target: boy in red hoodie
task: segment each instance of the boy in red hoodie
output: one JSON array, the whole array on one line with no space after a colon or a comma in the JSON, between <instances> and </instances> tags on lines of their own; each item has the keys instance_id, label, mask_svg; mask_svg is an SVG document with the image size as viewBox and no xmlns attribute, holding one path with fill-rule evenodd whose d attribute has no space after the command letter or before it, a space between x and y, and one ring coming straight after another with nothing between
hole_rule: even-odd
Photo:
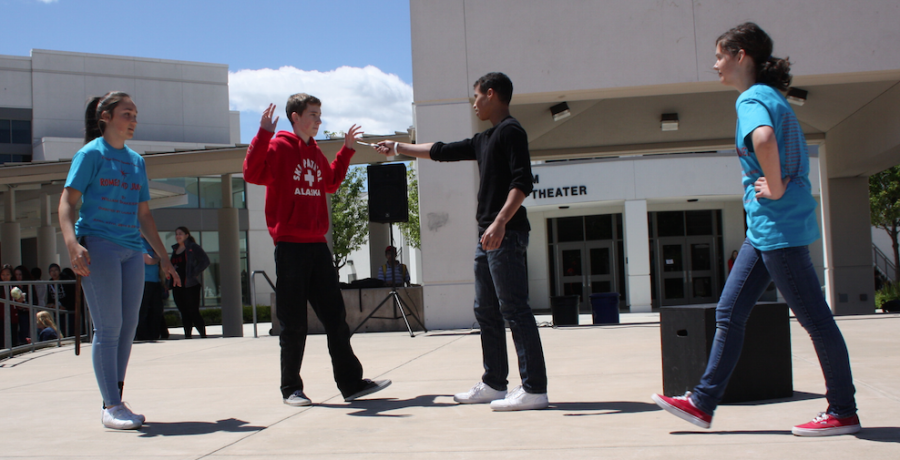
<instances>
[{"instance_id":1,"label":"boy in red hoodie","mask_svg":"<svg viewBox=\"0 0 900 460\"><path fill-rule=\"evenodd\" d=\"M300 371L307 334L307 301L311 305L325 329L336 383L346 401L352 401L390 386L391 380L374 381L362 378L362 366L352 350L343 299L325 235L329 227L329 216L325 194L337 191L347 172L354 151L353 142L362 129L354 124L347 134L342 148L330 165L314 140L321 123L321 100L300 92L287 100L286 111L294 132L282 131L273 137L278 118L272 119L275 107L272 103L263 113L258 133L249 146L243 167L243 176L247 182L266 186L266 202L265 211L268 229L275 243L277 319L281 322L281 389L284 403L293 406L306 406L312 403L304 393Z\"/></svg>"}]
</instances>

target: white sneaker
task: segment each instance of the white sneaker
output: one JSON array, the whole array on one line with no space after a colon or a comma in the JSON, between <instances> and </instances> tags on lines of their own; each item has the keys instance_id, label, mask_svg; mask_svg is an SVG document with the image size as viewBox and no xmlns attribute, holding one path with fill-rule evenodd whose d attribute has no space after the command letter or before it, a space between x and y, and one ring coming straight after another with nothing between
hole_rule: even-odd
<instances>
[{"instance_id":1,"label":"white sneaker","mask_svg":"<svg viewBox=\"0 0 900 460\"><path fill-rule=\"evenodd\" d=\"M123 405L121 404L110 408L102 409L101 418L102 424L108 428L120 430L131 430L139 428L142 424L137 417L136 417Z\"/></svg>"},{"instance_id":2,"label":"white sneaker","mask_svg":"<svg viewBox=\"0 0 900 460\"><path fill-rule=\"evenodd\" d=\"M133 411L128 404L128 403L123 402L122 404L125 408L132 416L134 418L140 422L141 424L145 423L146 419L144 415L135 413Z\"/></svg>"},{"instance_id":3,"label":"white sneaker","mask_svg":"<svg viewBox=\"0 0 900 460\"><path fill-rule=\"evenodd\" d=\"M300 390L295 390L288 398L284 398L284 404L296 407L307 406L311 405L311 400L307 398L305 394Z\"/></svg>"},{"instance_id":4,"label":"white sneaker","mask_svg":"<svg viewBox=\"0 0 900 460\"><path fill-rule=\"evenodd\" d=\"M490 405L492 410L497 411L507 411L534 410L547 408L549 405L548 397L546 393L537 394L527 393L520 385L507 395L506 398L492 401Z\"/></svg>"},{"instance_id":5,"label":"white sneaker","mask_svg":"<svg viewBox=\"0 0 900 460\"><path fill-rule=\"evenodd\" d=\"M461 404L478 404L489 403L494 400L503 399L508 393L504 390L495 390L483 382L478 382L468 391L464 393L459 393L454 396L454 401Z\"/></svg>"}]
</instances>

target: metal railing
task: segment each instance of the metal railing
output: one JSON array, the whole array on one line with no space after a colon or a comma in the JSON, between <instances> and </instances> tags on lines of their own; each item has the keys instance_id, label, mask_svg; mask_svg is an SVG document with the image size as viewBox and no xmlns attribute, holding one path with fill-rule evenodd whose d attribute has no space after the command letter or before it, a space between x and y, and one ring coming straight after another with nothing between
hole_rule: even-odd
<instances>
[{"instance_id":1,"label":"metal railing","mask_svg":"<svg viewBox=\"0 0 900 460\"><path fill-rule=\"evenodd\" d=\"M896 278L897 268L888 256L883 253L874 243L873 245L873 262L875 267L888 281L893 282Z\"/></svg>"},{"instance_id":2,"label":"metal railing","mask_svg":"<svg viewBox=\"0 0 900 460\"><path fill-rule=\"evenodd\" d=\"M68 341L74 338L74 334L66 336L63 335L63 321L68 325L69 315L75 315L75 311L69 311L62 308L58 301L59 295L51 308L41 304L40 300L33 298L34 286L54 286L57 292L62 292L62 285L76 285L76 280L49 281L18 281L0 282L0 289L4 293L4 298L0 299L3 321L3 341L0 351L0 359L8 358L20 352L31 351L46 347L49 342L38 342L36 316L39 311L46 311L51 312L58 329L57 339L54 344L58 347L62 346L63 341ZM32 341L13 346L13 335L18 336L18 324L14 329L11 320L12 307L27 310L27 316L29 325L28 338ZM25 287L24 300L14 300L11 296L12 289L19 286ZM88 341L92 332L89 326L86 331ZM85 308L85 318L90 325L89 314Z\"/></svg>"},{"instance_id":3,"label":"metal railing","mask_svg":"<svg viewBox=\"0 0 900 460\"><path fill-rule=\"evenodd\" d=\"M250 273L249 285L251 305L252 309L254 338L258 338L257 325L257 303L256 298L255 275L259 274L263 275L274 292L275 290L275 286L267 275L264 270L255 270Z\"/></svg>"}]
</instances>

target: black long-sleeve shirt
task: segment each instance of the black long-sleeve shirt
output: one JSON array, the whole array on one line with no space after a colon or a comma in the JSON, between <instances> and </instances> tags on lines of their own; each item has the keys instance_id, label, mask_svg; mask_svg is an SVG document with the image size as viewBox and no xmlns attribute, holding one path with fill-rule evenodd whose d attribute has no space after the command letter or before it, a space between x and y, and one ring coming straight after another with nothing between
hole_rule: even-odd
<instances>
[{"instance_id":1,"label":"black long-sleeve shirt","mask_svg":"<svg viewBox=\"0 0 900 460\"><path fill-rule=\"evenodd\" d=\"M492 224L503 207L512 188L520 189L527 197L533 190L533 180L526 132L515 118L509 116L496 125L466 140L445 144L437 141L430 150L431 159L438 161L476 160L479 168L480 180L476 218L481 232ZM524 205L520 207L506 225L506 229L530 231L530 227Z\"/></svg>"}]
</instances>

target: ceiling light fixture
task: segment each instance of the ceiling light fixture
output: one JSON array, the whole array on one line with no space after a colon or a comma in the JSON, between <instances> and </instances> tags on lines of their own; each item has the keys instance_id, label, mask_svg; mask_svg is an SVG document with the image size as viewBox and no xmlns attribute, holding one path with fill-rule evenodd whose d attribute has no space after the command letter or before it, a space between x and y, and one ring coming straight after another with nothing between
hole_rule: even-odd
<instances>
[{"instance_id":1,"label":"ceiling light fixture","mask_svg":"<svg viewBox=\"0 0 900 460\"><path fill-rule=\"evenodd\" d=\"M567 102L562 102L555 105L550 108L551 113L554 121L559 121L572 115L571 114Z\"/></svg>"},{"instance_id":2,"label":"ceiling light fixture","mask_svg":"<svg viewBox=\"0 0 900 460\"><path fill-rule=\"evenodd\" d=\"M786 97L789 103L799 106L803 106L807 99L808 91L792 87L788 89Z\"/></svg>"},{"instance_id":3,"label":"ceiling light fixture","mask_svg":"<svg viewBox=\"0 0 900 460\"><path fill-rule=\"evenodd\" d=\"M679 118L677 113L667 113L661 115L661 130L665 132L666 131L677 131L679 128Z\"/></svg>"}]
</instances>

